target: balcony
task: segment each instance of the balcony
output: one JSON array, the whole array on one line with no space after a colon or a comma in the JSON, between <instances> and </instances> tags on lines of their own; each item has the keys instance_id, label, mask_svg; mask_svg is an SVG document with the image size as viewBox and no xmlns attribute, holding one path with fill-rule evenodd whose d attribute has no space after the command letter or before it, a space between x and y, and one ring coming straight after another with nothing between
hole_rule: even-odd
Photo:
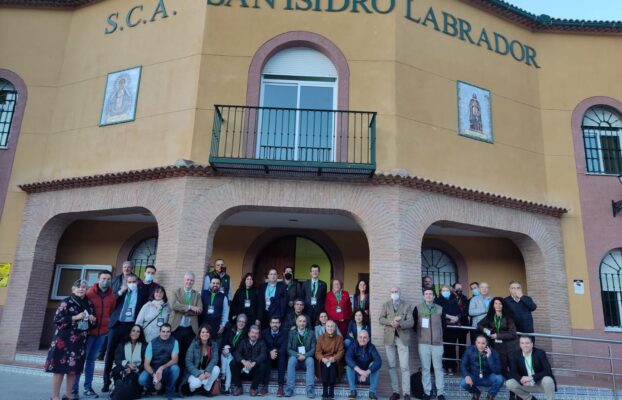
<instances>
[{"instance_id":1,"label":"balcony","mask_svg":"<svg viewBox=\"0 0 622 400\"><path fill-rule=\"evenodd\" d=\"M375 152L376 128L376 112L347 111L224 105L215 105L211 149L209 161L214 170L221 173L246 174L261 174L293 176L311 176L365 178L372 176L376 169Z\"/></svg>"}]
</instances>

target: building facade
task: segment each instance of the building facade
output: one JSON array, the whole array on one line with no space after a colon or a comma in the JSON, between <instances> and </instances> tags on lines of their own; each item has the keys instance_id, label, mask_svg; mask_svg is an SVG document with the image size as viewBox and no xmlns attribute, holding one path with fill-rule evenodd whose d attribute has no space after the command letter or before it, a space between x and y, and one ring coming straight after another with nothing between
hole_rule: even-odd
<instances>
[{"instance_id":1,"label":"building facade","mask_svg":"<svg viewBox=\"0 0 622 400\"><path fill-rule=\"evenodd\" d=\"M321 264L324 279L341 278L351 294L360 278L370 282L373 341L383 340L377 317L391 286L400 286L406 301L421 302L420 277L429 274L438 283L489 281L492 294L507 296L509 280L519 280L539 306L534 315L537 332L616 339L622 329L622 229L610 202L622 198L618 177L622 172L622 90L618 85L622 28L614 23L570 21L532 15L496 0L321 1L288 0L190 1L173 0L34 1L0 1L0 262L10 265L7 287L1 287L0 357L10 359L20 350L34 350L49 343L55 307L77 277L91 278L102 268L118 272L122 261L132 259L138 269L155 262L158 282L171 289L181 284L185 270L205 274L216 257L225 259L235 288L244 273L253 271L260 280L268 267L294 265L296 278L307 279L309 264ZM580 344L554 340L544 342L549 351L585 351Z\"/></svg>"}]
</instances>

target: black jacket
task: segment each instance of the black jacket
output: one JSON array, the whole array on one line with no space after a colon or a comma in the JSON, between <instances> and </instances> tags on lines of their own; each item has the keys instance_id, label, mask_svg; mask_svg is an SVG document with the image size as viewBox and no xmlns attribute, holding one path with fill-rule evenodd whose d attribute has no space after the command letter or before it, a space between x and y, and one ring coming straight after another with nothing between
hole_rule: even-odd
<instances>
[{"instance_id":1,"label":"black jacket","mask_svg":"<svg viewBox=\"0 0 622 400\"><path fill-rule=\"evenodd\" d=\"M302 289L300 284L297 280L293 279L289 284L289 285L283 281L285 285L286 295L286 309L293 309L294 301L298 298L303 298Z\"/></svg>"},{"instance_id":2,"label":"black jacket","mask_svg":"<svg viewBox=\"0 0 622 400\"><path fill-rule=\"evenodd\" d=\"M238 289L233 297L229 314L229 318L233 324L234 323L238 314L243 313L248 317L247 321L249 326L255 324L256 319L261 321L263 315L261 305L259 289L255 288L248 289L248 298L250 301L250 308L245 308L246 293L246 289Z\"/></svg>"},{"instance_id":3,"label":"black jacket","mask_svg":"<svg viewBox=\"0 0 622 400\"><path fill-rule=\"evenodd\" d=\"M551 377L555 383L555 388L557 391L557 384L546 355L544 351L534 347L532 351L532 366L534 370L533 377L537 384L546 376ZM522 350L518 350L509 354L509 358L508 363L510 371L509 374L511 378L519 382L523 376L528 376L527 368L523 357Z\"/></svg>"},{"instance_id":4,"label":"black jacket","mask_svg":"<svg viewBox=\"0 0 622 400\"><path fill-rule=\"evenodd\" d=\"M117 298L115 310L112 313L109 320L109 328L113 328L119 321L120 315L122 311L126 297L130 293L128 289L123 295ZM137 287L137 294L136 309L134 313L134 320L138 315L139 311L148 300L149 294L149 289L144 287Z\"/></svg>"},{"instance_id":5,"label":"black jacket","mask_svg":"<svg viewBox=\"0 0 622 400\"><path fill-rule=\"evenodd\" d=\"M313 307L319 310L324 310L324 306L327 290L327 286L326 282L318 279L318 283L317 287L316 296L317 304L314 306L311 306L311 299L313 296L311 284L313 280L309 279L302 284L302 291L303 299L305 303L305 307L308 311Z\"/></svg>"},{"instance_id":6,"label":"black jacket","mask_svg":"<svg viewBox=\"0 0 622 400\"><path fill-rule=\"evenodd\" d=\"M259 292L259 297L260 309L257 313L263 318L277 316L282 322L286 312L286 294L285 285L281 282L277 282L274 295L271 299L269 308L266 311L265 302L265 294L269 284L266 281L262 286Z\"/></svg>"},{"instance_id":7,"label":"black jacket","mask_svg":"<svg viewBox=\"0 0 622 400\"><path fill-rule=\"evenodd\" d=\"M522 333L530 333L534 332L534 327L533 318L531 313L536 310L537 306L533 300L528 296L522 296L519 302L514 301L513 297L509 296L504 299L504 306L508 308L511 312L518 331Z\"/></svg>"},{"instance_id":8,"label":"black jacket","mask_svg":"<svg viewBox=\"0 0 622 400\"><path fill-rule=\"evenodd\" d=\"M239 342L237 347L234 353L234 357L235 361L240 362L242 360L253 361L259 364L263 363L266 359L267 355L267 351L266 346L264 342L260 337L257 341L253 347L250 342L249 338L245 337Z\"/></svg>"},{"instance_id":9,"label":"black jacket","mask_svg":"<svg viewBox=\"0 0 622 400\"><path fill-rule=\"evenodd\" d=\"M262 331L262 337L264 342L266 346L267 352L269 352L275 349L278 351L279 357L287 357L287 347L289 335L289 331L282 328L279 330L275 337L272 336L271 328L267 328Z\"/></svg>"}]
</instances>

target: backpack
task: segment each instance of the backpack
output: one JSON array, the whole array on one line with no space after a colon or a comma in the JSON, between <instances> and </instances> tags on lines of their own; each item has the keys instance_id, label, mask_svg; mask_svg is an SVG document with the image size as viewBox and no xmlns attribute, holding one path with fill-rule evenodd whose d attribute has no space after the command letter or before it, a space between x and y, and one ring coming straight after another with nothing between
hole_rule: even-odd
<instances>
[{"instance_id":1,"label":"backpack","mask_svg":"<svg viewBox=\"0 0 622 400\"><path fill-rule=\"evenodd\" d=\"M420 369L419 371L411 375L410 379L411 387L411 394L414 398L419 399L423 399L424 395L424 389L422 381L422 373Z\"/></svg>"}]
</instances>

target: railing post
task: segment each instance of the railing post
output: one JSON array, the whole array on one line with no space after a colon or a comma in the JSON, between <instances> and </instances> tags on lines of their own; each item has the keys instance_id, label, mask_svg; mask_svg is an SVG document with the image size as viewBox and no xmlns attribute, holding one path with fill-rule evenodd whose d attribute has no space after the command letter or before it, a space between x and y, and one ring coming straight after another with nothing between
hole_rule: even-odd
<instances>
[{"instance_id":1,"label":"railing post","mask_svg":"<svg viewBox=\"0 0 622 400\"><path fill-rule=\"evenodd\" d=\"M616 386L615 375L615 364L613 355L613 351L611 345L612 344L608 344L609 358L611 370L612 383L614 396L616 400L618 399L618 395Z\"/></svg>"}]
</instances>

